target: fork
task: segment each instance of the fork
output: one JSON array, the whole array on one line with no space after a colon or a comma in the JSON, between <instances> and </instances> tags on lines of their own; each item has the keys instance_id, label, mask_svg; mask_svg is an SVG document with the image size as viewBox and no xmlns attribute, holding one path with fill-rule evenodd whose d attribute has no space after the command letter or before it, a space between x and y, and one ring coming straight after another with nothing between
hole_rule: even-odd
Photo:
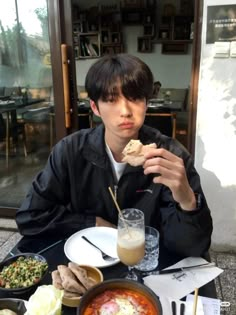
<instances>
[{"instance_id":1,"label":"fork","mask_svg":"<svg viewBox=\"0 0 236 315\"><path fill-rule=\"evenodd\" d=\"M115 258L110 256L104 252L98 247L94 244L88 239L84 236L81 237L91 245L100 251L102 255L102 258L106 261L114 261L117 259Z\"/></svg>"}]
</instances>

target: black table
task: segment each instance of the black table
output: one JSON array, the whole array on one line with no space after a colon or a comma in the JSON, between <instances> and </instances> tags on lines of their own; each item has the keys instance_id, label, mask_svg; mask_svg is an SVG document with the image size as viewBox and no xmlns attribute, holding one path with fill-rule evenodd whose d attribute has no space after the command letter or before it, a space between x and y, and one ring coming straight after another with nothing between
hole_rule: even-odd
<instances>
[{"instance_id":1,"label":"black table","mask_svg":"<svg viewBox=\"0 0 236 315\"><path fill-rule=\"evenodd\" d=\"M148 106L147 112L181 112L183 109L183 103L182 101L174 100L162 102L158 102L158 100L153 99L149 101Z\"/></svg>"},{"instance_id":2,"label":"black table","mask_svg":"<svg viewBox=\"0 0 236 315\"><path fill-rule=\"evenodd\" d=\"M67 265L69 261L68 260L64 253L64 247L65 239L56 245L44 251L42 250L58 241L58 239L46 238L31 238L23 237L16 245L11 251L8 256L10 256L26 252L32 252L37 253L41 252L43 256L47 259L49 266L49 273L44 279L42 284L52 284L51 276L51 272L56 269L59 264L63 264ZM124 274L127 270L127 267L121 263L119 263L110 267L102 268L101 270L103 274L105 280L117 278L122 278ZM171 265L183 259L183 257L179 257L169 252L164 248L160 248L160 256L158 269L162 269ZM214 298L216 298L216 291L214 281L212 281L199 289L199 295ZM63 310L62 315L76 315L76 308L72 308L63 306ZM20 298L28 301L30 295L34 293L32 292L19 296L15 294L15 298ZM0 298L6 297L6 295L4 296L0 292ZM208 257L205 259L209 260L209 255Z\"/></svg>"}]
</instances>

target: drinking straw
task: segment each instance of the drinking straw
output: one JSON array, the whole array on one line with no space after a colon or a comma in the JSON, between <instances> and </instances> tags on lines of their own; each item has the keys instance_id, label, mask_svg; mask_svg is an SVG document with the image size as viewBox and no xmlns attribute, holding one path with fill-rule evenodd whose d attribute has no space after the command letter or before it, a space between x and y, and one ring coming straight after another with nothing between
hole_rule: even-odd
<instances>
[{"instance_id":1,"label":"drinking straw","mask_svg":"<svg viewBox=\"0 0 236 315\"><path fill-rule=\"evenodd\" d=\"M194 315L198 314L196 313L197 309L198 293L198 288L195 288L194 299L193 311L193 315Z\"/></svg>"},{"instance_id":2,"label":"drinking straw","mask_svg":"<svg viewBox=\"0 0 236 315\"><path fill-rule=\"evenodd\" d=\"M114 202L119 213L123 220L124 220L124 218L120 208L112 191L111 187L109 186L108 188Z\"/></svg>"},{"instance_id":3,"label":"drinking straw","mask_svg":"<svg viewBox=\"0 0 236 315\"><path fill-rule=\"evenodd\" d=\"M117 202L112 190L110 186L108 188L112 198L119 213L121 218L123 221L129 235L131 238L131 236L129 232L128 226L125 221L124 217L120 208Z\"/></svg>"}]
</instances>

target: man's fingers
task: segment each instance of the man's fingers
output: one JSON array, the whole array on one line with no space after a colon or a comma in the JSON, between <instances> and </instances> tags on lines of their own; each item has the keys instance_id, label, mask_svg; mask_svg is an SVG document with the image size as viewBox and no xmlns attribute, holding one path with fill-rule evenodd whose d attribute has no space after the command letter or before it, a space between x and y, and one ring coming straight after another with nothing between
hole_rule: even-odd
<instances>
[{"instance_id":1,"label":"man's fingers","mask_svg":"<svg viewBox=\"0 0 236 315\"><path fill-rule=\"evenodd\" d=\"M163 148L159 148L150 150L144 155L146 159L149 159L155 157L161 157L170 161L175 162L182 160L182 159L177 156L169 151Z\"/></svg>"}]
</instances>

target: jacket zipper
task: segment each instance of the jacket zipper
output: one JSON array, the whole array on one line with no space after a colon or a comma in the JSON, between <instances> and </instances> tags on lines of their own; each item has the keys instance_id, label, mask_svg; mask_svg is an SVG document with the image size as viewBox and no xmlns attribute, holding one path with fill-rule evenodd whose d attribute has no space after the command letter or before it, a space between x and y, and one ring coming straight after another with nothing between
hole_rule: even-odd
<instances>
[{"instance_id":1,"label":"jacket zipper","mask_svg":"<svg viewBox=\"0 0 236 315\"><path fill-rule=\"evenodd\" d=\"M114 196L116 201L117 201L117 197L118 185L114 185Z\"/></svg>"}]
</instances>

